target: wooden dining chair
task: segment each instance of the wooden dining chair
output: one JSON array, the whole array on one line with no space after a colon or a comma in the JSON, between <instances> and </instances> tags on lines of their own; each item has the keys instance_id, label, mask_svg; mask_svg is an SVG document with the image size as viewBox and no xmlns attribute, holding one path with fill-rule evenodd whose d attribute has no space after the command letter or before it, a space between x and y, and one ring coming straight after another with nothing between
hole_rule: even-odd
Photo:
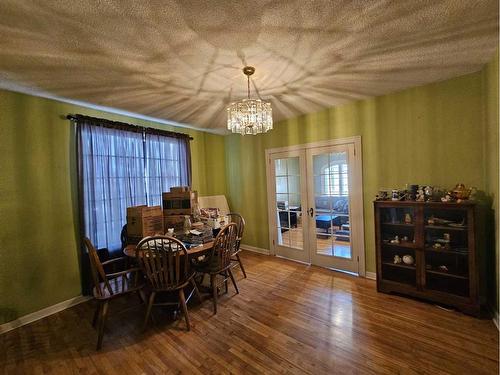
<instances>
[{"instance_id":1,"label":"wooden dining chair","mask_svg":"<svg viewBox=\"0 0 500 375\"><path fill-rule=\"evenodd\" d=\"M194 266L197 272L204 273L210 275L210 281L213 298L214 314L217 314L217 300L219 287L224 283L227 292L228 284L228 278L230 278L238 295L239 291L231 269L232 268L231 259L236 244L238 232L238 226L234 223L230 223L222 228L214 240L214 245L208 256L201 262L194 263ZM217 279L218 276L223 276L222 280L218 282Z\"/></svg>"},{"instance_id":2,"label":"wooden dining chair","mask_svg":"<svg viewBox=\"0 0 500 375\"><path fill-rule=\"evenodd\" d=\"M147 237L140 241L136 248L136 258L142 271L146 275L147 281L151 291L144 321L144 329L146 328L151 312L153 306L180 305L184 314L188 332L190 329L190 323L187 306L187 303L194 292L201 303L201 297L194 279L195 271L191 267L187 251L183 243L175 238L167 236L152 236ZM179 302L165 302L155 303L155 299L157 294L162 292L177 292L178 296ZM184 288L190 284L193 288L186 299Z\"/></svg>"},{"instance_id":3,"label":"wooden dining chair","mask_svg":"<svg viewBox=\"0 0 500 375\"><path fill-rule=\"evenodd\" d=\"M104 268L124 261L124 257L116 258L103 262L100 261L97 251L90 240L86 236L83 240L89 256L91 268L92 277L94 285L93 292L93 296L97 302L97 306L92 323L95 328L98 322L98 337L96 349L100 350L102 346L104 328L110 300L136 292L143 301L142 289L144 286L143 278L138 267L129 268L118 272L106 273Z\"/></svg>"},{"instance_id":4,"label":"wooden dining chair","mask_svg":"<svg viewBox=\"0 0 500 375\"><path fill-rule=\"evenodd\" d=\"M235 223L237 226L237 237L234 250L231 257L232 264L232 268L239 266L245 278L247 277L244 267L239 254L241 251L240 246L244 231L245 225L245 220L240 214L236 213L227 214L230 223Z\"/></svg>"}]
</instances>

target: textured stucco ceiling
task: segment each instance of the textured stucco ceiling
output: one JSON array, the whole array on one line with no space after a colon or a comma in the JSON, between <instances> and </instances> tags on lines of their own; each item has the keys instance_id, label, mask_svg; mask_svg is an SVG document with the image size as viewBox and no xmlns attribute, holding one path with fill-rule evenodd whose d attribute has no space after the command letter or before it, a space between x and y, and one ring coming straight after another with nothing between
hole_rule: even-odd
<instances>
[{"instance_id":1,"label":"textured stucco ceiling","mask_svg":"<svg viewBox=\"0 0 500 375\"><path fill-rule=\"evenodd\" d=\"M498 45L498 0L420 1L416 0L316 1L299 0L209 1L184 0L172 1L135 1L1 0L0 5L0 83L12 82L36 91L189 124L205 129L220 129L225 127L227 103L246 96L246 80L240 69L246 64L257 67L252 83L252 95L272 101L275 121L353 100L387 93L476 71L491 59Z\"/></svg>"}]
</instances>

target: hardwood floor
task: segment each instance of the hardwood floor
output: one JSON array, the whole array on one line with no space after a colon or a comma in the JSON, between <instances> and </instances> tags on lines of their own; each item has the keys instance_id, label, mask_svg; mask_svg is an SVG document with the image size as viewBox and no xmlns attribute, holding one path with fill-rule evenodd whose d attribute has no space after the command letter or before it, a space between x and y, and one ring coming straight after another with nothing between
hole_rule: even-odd
<instances>
[{"instance_id":1,"label":"hardwood floor","mask_svg":"<svg viewBox=\"0 0 500 375\"><path fill-rule=\"evenodd\" d=\"M277 258L243 252L243 259L248 277L244 280L238 270L240 294L236 296L231 286L228 293L220 297L218 315L213 315L210 301L189 308L192 330L186 333L183 318L172 322L167 314L155 309L156 322L144 334L140 328L145 311L136 298L112 304L102 350L95 352L96 333L92 326L93 302L85 303L0 336L0 374L159 374L178 373L192 374L225 373L263 374L268 373L317 374L498 374L498 332L491 320L480 320L455 312L449 312L430 304L396 296L376 293L375 282Z\"/></svg>"},{"instance_id":2,"label":"hardwood floor","mask_svg":"<svg viewBox=\"0 0 500 375\"><path fill-rule=\"evenodd\" d=\"M351 256L350 241L342 240L337 240L335 235L323 234L319 234L315 236L316 246L316 250L318 254L333 255L341 257L350 258ZM289 246L294 248L303 249L304 247L302 228L300 222L297 227L281 233L281 240L277 239L280 245Z\"/></svg>"}]
</instances>

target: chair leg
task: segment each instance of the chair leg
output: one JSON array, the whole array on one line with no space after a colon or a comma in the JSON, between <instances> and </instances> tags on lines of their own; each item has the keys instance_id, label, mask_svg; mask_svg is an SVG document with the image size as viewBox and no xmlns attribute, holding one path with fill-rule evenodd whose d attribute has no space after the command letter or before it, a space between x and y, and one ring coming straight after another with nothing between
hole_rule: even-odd
<instances>
[{"instance_id":1,"label":"chair leg","mask_svg":"<svg viewBox=\"0 0 500 375\"><path fill-rule=\"evenodd\" d=\"M151 312L152 306L153 305L156 293L154 292L152 292L149 298L148 307L147 305L146 313L143 325L143 330L145 330L147 326Z\"/></svg>"},{"instance_id":2,"label":"chair leg","mask_svg":"<svg viewBox=\"0 0 500 375\"><path fill-rule=\"evenodd\" d=\"M145 295L144 294L142 290L140 288L137 292L137 294L141 304L145 303L146 301Z\"/></svg>"},{"instance_id":3,"label":"chair leg","mask_svg":"<svg viewBox=\"0 0 500 375\"><path fill-rule=\"evenodd\" d=\"M227 269L224 273L224 278L225 278L224 282L225 286L225 292L227 295L228 291L228 280L229 274L228 276L228 272Z\"/></svg>"},{"instance_id":4,"label":"chair leg","mask_svg":"<svg viewBox=\"0 0 500 375\"><path fill-rule=\"evenodd\" d=\"M194 289L196 295L200 303L202 302L202 298L198 288L196 282L193 277L193 279L191 279L191 283Z\"/></svg>"},{"instance_id":5,"label":"chair leg","mask_svg":"<svg viewBox=\"0 0 500 375\"><path fill-rule=\"evenodd\" d=\"M100 315L101 303L99 302L97 302L96 308L93 316L92 325L95 328L98 321L99 315Z\"/></svg>"},{"instance_id":6,"label":"chair leg","mask_svg":"<svg viewBox=\"0 0 500 375\"><path fill-rule=\"evenodd\" d=\"M242 262L240 258L240 255L238 254L236 254L236 257L241 269L245 279L246 277L247 279L247 276Z\"/></svg>"},{"instance_id":7,"label":"chair leg","mask_svg":"<svg viewBox=\"0 0 500 375\"><path fill-rule=\"evenodd\" d=\"M187 306L183 289L179 289L179 296L180 302L185 318L187 329L187 331L190 331L190 323Z\"/></svg>"},{"instance_id":8,"label":"chair leg","mask_svg":"<svg viewBox=\"0 0 500 375\"><path fill-rule=\"evenodd\" d=\"M211 274L210 277L211 286L212 290L213 298L214 314L217 314L217 291L216 280L216 276L215 274Z\"/></svg>"},{"instance_id":9,"label":"chair leg","mask_svg":"<svg viewBox=\"0 0 500 375\"><path fill-rule=\"evenodd\" d=\"M237 294L239 294L239 290L237 286L236 281L233 274L231 269L228 269L229 274L236 291Z\"/></svg>"},{"instance_id":10,"label":"chair leg","mask_svg":"<svg viewBox=\"0 0 500 375\"><path fill-rule=\"evenodd\" d=\"M102 346L102 342L103 338L105 323L107 315L108 309L108 301L105 301L101 304L100 309L100 314L98 332L98 338L96 350L100 350Z\"/></svg>"}]
</instances>

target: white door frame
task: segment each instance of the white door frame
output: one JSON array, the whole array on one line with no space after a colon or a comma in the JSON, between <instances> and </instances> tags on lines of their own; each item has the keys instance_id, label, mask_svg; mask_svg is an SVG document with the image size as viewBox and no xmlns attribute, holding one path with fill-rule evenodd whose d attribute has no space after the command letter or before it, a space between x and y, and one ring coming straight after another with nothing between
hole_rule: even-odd
<instances>
[{"instance_id":1,"label":"white door frame","mask_svg":"<svg viewBox=\"0 0 500 375\"><path fill-rule=\"evenodd\" d=\"M275 209L269 201L274 193L274 188L272 178L271 163L271 156L272 154L298 150L304 150L308 148L315 148L339 145L354 144L355 157L353 161L354 166L353 170L355 175L353 181L356 183L352 185L358 190L359 199L357 203L359 204L361 217L354 216L351 220L356 220L358 230L352 236L356 236L356 240L358 248L359 264L359 268L358 275L362 277L366 276L364 228L363 179L362 178L363 174L362 165L362 149L361 136L354 136L345 138L322 141L290 146L268 149L265 150L267 188L268 206L269 246L271 255L276 255L275 246L273 243L275 232L271 229L274 222ZM307 212L310 207L306 207L307 209L302 209L303 212Z\"/></svg>"}]
</instances>

